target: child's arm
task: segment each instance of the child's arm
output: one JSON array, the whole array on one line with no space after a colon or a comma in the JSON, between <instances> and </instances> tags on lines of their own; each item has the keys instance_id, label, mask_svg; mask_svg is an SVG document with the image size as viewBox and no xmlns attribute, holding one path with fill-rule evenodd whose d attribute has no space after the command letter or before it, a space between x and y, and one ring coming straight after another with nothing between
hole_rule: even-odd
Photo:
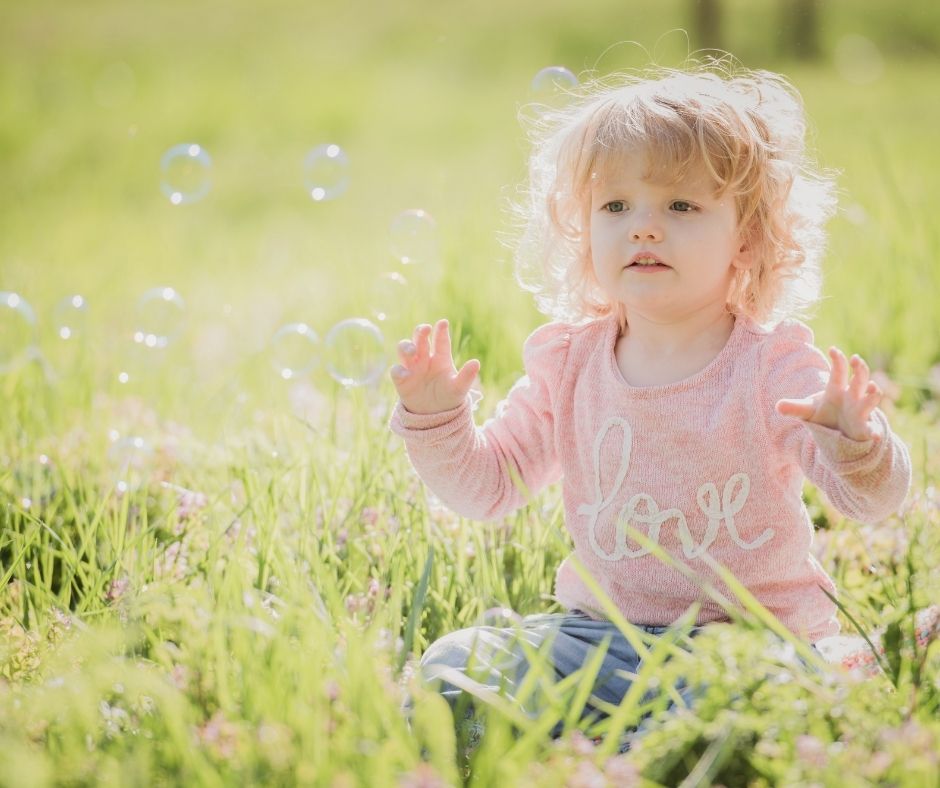
<instances>
[{"instance_id":1,"label":"child's arm","mask_svg":"<svg viewBox=\"0 0 940 788\"><path fill-rule=\"evenodd\" d=\"M770 403L774 410L770 420L771 438L776 449L797 462L808 479L817 486L843 515L862 522L876 522L897 511L905 498L911 484L911 462L906 446L890 429L884 413L877 408L882 395L877 385L869 377L868 367L860 357L853 356L850 363L837 348L830 348L831 370L824 357L812 344L812 334L803 326L789 329L787 338L774 349L763 377L770 390Z\"/></svg>"},{"instance_id":2,"label":"child's arm","mask_svg":"<svg viewBox=\"0 0 940 788\"><path fill-rule=\"evenodd\" d=\"M410 460L423 481L442 501L459 514L475 519L493 519L526 503L529 496L560 476L555 447L553 392L558 385L568 348L567 329L558 323L541 327L527 340L523 353L527 375L517 382L492 418L479 428L475 427L467 391L480 364L468 361L458 372L453 362L446 320L438 322L432 342L430 326L419 326L415 333L414 349L408 341L400 344L400 365L391 372L401 399L392 416L391 428L404 438Z\"/></svg>"}]
</instances>

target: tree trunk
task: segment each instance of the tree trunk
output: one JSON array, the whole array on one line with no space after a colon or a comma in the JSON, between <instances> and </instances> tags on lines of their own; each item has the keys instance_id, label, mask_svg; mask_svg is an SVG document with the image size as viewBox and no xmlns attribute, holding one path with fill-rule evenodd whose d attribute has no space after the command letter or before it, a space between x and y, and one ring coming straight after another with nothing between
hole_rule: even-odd
<instances>
[{"instance_id":1,"label":"tree trunk","mask_svg":"<svg viewBox=\"0 0 940 788\"><path fill-rule=\"evenodd\" d=\"M817 59L821 53L819 38L819 0L782 0L781 4L782 30L784 38L784 53L803 60L810 60Z\"/></svg>"},{"instance_id":2,"label":"tree trunk","mask_svg":"<svg viewBox=\"0 0 940 788\"><path fill-rule=\"evenodd\" d=\"M722 18L720 0L692 0L693 24L693 45L695 49L723 49Z\"/></svg>"}]
</instances>

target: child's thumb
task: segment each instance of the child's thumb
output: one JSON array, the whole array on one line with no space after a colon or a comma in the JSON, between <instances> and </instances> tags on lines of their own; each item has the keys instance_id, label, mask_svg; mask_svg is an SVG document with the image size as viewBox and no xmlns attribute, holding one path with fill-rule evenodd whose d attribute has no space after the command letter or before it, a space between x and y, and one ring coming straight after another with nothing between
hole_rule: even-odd
<instances>
[{"instance_id":1,"label":"child's thumb","mask_svg":"<svg viewBox=\"0 0 940 788\"><path fill-rule=\"evenodd\" d=\"M480 362L475 359L471 359L464 364L458 372L456 376L456 382L458 391L462 394L466 394L469 390L480 369Z\"/></svg>"}]
</instances>

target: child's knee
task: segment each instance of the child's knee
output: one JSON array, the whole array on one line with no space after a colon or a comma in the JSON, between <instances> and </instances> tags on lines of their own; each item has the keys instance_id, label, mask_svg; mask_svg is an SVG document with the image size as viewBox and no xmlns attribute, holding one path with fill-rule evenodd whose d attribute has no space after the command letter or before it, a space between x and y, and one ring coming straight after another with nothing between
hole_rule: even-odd
<instances>
[{"instance_id":1,"label":"child's knee","mask_svg":"<svg viewBox=\"0 0 940 788\"><path fill-rule=\"evenodd\" d=\"M475 646L477 636L476 628L468 628L449 633L434 641L422 655L419 665L420 672L423 678L428 681L438 678L441 671L450 668L460 670L465 669Z\"/></svg>"}]
</instances>

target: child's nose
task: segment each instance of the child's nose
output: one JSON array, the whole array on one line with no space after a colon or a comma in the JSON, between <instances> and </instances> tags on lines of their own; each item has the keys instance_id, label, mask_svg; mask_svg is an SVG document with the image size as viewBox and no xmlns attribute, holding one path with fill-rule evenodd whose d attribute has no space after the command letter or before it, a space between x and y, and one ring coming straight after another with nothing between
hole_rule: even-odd
<instances>
[{"instance_id":1,"label":"child's nose","mask_svg":"<svg viewBox=\"0 0 940 788\"><path fill-rule=\"evenodd\" d=\"M657 242L662 240L663 233L661 225L656 220L652 214L637 216L636 222L631 230L631 240L635 242Z\"/></svg>"}]
</instances>

